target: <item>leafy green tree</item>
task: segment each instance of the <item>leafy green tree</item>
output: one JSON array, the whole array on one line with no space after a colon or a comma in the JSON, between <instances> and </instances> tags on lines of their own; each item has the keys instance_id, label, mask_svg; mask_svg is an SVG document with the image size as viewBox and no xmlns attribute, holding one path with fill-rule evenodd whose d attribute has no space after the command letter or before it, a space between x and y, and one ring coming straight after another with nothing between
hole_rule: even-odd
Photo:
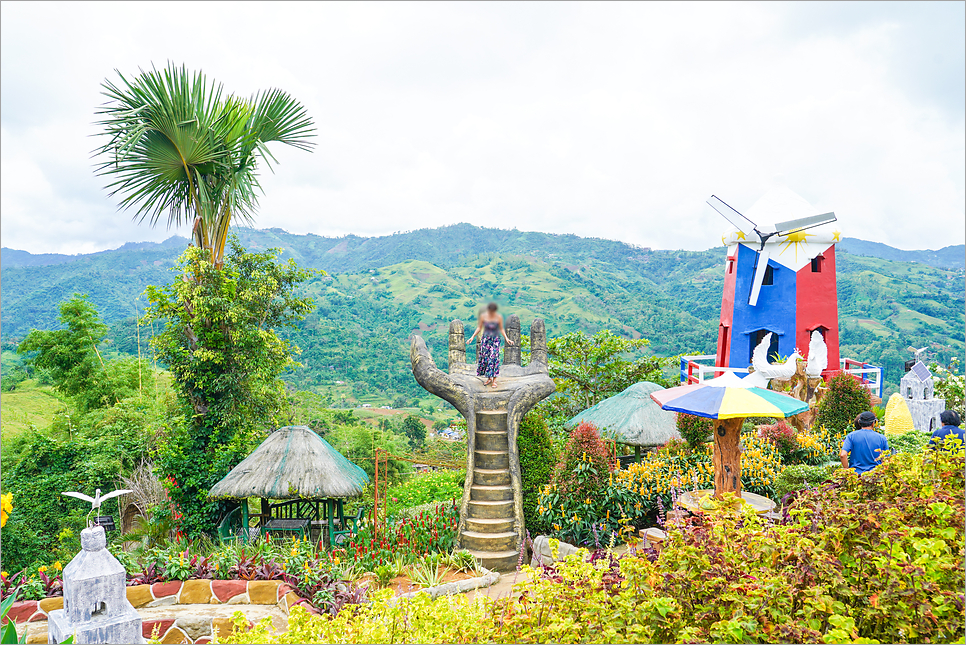
<instances>
[{"instance_id":1,"label":"leafy green tree","mask_svg":"<svg viewBox=\"0 0 966 645\"><path fill-rule=\"evenodd\" d=\"M408 437L411 448L417 448L425 442L426 434L426 428L420 418L414 415L410 414L403 420L402 427L403 432Z\"/></svg>"},{"instance_id":2,"label":"leafy green tree","mask_svg":"<svg viewBox=\"0 0 966 645\"><path fill-rule=\"evenodd\" d=\"M144 321L161 320L166 326L151 341L159 360L167 364L186 409L187 423L171 428L158 454L158 467L172 480L172 496L185 518L185 527L191 536L210 531L217 519L215 505L207 500L207 490L250 452L268 429L281 419L287 403L284 386L279 377L284 371L297 365L293 358L299 349L278 336L275 330L296 324L311 307L311 299L295 295L296 289L312 272L298 268L292 259L285 265L275 262L280 250L274 248L262 253L247 253L233 238L222 270L215 267L201 248L189 247L181 257L178 277L171 285L146 289L150 305Z\"/></svg>"},{"instance_id":3,"label":"leafy green tree","mask_svg":"<svg viewBox=\"0 0 966 645\"><path fill-rule=\"evenodd\" d=\"M591 336L581 332L574 332L548 340L549 370L557 388L556 395L536 407L555 431L560 434L563 423L582 411L638 382L649 381L665 386L671 385L663 374L665 366L672 365L678 359L639 355L650 344L647 339L625 339L605 329Z\"/></svg>"},{"instance_id":4,"label":"leafy green tree","mask_svg":"<svg viewBox=\"0 0 966 645\"><path fill-rule=\"evenodd\" d=\"M256 192L261 189L256 176L260 160L270 166L274 160L266 144L277 142L310 151L313 125L303 106L283 91L274 88L246 99L225 93L220 83L208 82L202 72L191 72L170 62L163 72L153 68L129 80L121 74L119 85L107 80L101 85L108 102L99 112L107 141L96 152L104 158L96 171L110 180L110 195L122 195L121 207L136 209L135 217L153 224L166 212L169 224L192 223L192 242L199 248L205 249L216 268L222 268L229 227L235 217L252 223L257 202Z\"/></svg>"},{"instance_id":5,"label":"leafy green tree","mask_svg":"<svg viewBox=\"0 0 966 645\"><path fill-rule=\"evenodd\" d=\"M104 361L97 348L107 334L108 328L101 320L98 311L86 296L77 294L61 303L59 320L66 328L59 330L32 330L20 344L17 351L24 356L26 365L48 375L57 390L74 399L79 409L84 411L112 404L129 395L132 385L136 388L138 364L135 360Z\"/></svg>"}]
</instances>

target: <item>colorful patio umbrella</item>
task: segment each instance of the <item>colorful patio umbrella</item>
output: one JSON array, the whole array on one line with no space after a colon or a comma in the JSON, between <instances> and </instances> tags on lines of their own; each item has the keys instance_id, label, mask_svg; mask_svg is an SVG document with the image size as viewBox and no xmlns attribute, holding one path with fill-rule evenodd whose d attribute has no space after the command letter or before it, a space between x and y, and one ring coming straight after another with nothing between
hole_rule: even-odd
<instances>
[{"instance_id":1,"label":"colorful patio umbrella","mask_svg":"<svg viewBox=\"0 0 966 645\"><path fill-rule=\"evenodd\" d=\"M681 386L651 393L651 398L665 410L679 412L712 419L742 418L752 416L785 418L808 410L808 404L781 393L743 383L742 379L729 372L724 375L701 383Z\"/></svg>"},{"instance_id":2,"label":"colorful patio umbrella","mask_svg":"<svg viewBox=\"0 0 966 645\"><path fill-rule=\"evenodd\" d=\"M748 416L787 417L807 411L808 404L783 394L754 386L757 379L745 381L729 372L720 377L696 384L682 386L652 393L650 397L664 409L718 420L714 425L714 445L713 462L715 473L715 497L724 492L732 492L741 496L740 435L743 419Z\"/></svg>"}]
</instances>

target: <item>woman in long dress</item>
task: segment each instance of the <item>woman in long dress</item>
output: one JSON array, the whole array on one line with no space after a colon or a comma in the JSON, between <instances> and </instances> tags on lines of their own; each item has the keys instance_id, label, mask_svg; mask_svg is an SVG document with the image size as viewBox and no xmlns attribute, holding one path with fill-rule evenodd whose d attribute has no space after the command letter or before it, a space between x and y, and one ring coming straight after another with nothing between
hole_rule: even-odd
<instances>
[{"instance_id":1,"label":"woman in long dress","mask_svg":"<svg viewBox=\"0 0 966 645\"><path fill-rule=\"evenodd\" d=\"M498 311L496 303L490 302L479 316L477 328L466 344L472 344L477 335L481 334L481 342L478 354L478 364L477 375L486 378L484 385L495 387L495 381L499 373L500 362L499 357L501 338L506 341L508 346L513 344L505 333L502 315Z\"/></svg>"}]
</instances>

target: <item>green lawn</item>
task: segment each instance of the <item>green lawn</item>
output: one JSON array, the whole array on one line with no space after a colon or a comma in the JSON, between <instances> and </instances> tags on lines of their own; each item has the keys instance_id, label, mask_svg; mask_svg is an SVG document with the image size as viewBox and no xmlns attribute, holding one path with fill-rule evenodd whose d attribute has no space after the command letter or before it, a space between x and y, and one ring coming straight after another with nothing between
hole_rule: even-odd
<instances>
[{"instance_id":1,"label":"green lawn","mask_svg":"<svg viewBox=\"0 0 966 645\"><path fill-rule=\"evenodd\" d=\"M56 396L51 387L37 386L34 381L29 380L21 383L15 391L0 393L0 434L4 443L26 430L33 428L47 429L56 414L67 410L67 406Z\"/></svg>"}]
</instances>

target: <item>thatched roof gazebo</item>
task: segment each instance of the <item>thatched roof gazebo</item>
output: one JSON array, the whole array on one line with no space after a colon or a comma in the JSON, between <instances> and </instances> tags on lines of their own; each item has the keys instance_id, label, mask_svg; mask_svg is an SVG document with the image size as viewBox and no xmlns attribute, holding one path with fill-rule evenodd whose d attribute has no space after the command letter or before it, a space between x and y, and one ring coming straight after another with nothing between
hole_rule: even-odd
<instances>
[{"instance_id":1,"label":"thatched roof gazebo","mask_svg":"<svg viewBox=\"0 0 966 645\"><path fill-rule=\"evenodd\" d=\"M370 478L362 469L348 460L315 432L304 426L286 426L269 435L253 452L210 489L208 497L217 499L232 498L244 500L255 496L262 499L261 526L264 531L299 531L305 533L306 528L312 521L327 526L330 542L336 528L344 528L343 502L345 498L361 495ZM248 527L247 503L241 503L243 526ZM268 503L270 499L291 501L273 504ZM320 507L325 503L324 516Z\"/></svg>"},{"instance_id":2,"label":"thatched roof gazebo","mask_svg":"<svg viewBox=\"0 0 966 645\"><path fill-rule=\"evenodd\" d=\"M565 425L573 427L583 422L591 423L600 429L602 437L611 439L619 443L635 446L635 452L639 456L641 447L649 448L665 444L670 439L681 439L677 429L675 413L663 410L651 397L651 393L666 389L659 385L649 382L641 382L633 385L616 395L604 400L573 417Z\"/></svg>"}]
</instances>

